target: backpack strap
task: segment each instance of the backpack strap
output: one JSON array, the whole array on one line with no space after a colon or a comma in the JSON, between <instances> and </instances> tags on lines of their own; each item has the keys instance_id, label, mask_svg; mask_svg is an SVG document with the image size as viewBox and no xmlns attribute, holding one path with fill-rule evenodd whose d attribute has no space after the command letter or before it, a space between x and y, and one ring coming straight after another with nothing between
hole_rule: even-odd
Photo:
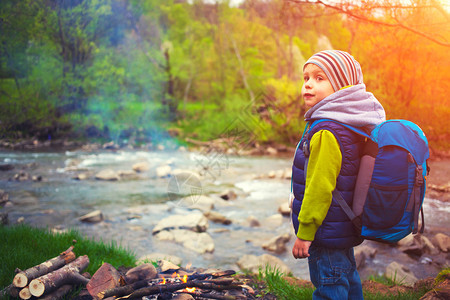
<instances>
[{"instance_id":1,"label":"backpack strap","mask_svg":"<svg viewBox=\"0 0 450 300\"><path fill-rule=\"evenodd\" d=\"M423 186L424 182L422 172L422 167L421 165L417 165L416 170L414 187L413 188L410 199L409 201L413 203L414 205L414 223L413 234L416 234L418 232L423 233L424 231L424 225L425 227L424 221L423 208L421 208L421 187ZM422 214L422 225L420 231L418 229L418 220L420 211Z\"/></svg>"}]
</instances>

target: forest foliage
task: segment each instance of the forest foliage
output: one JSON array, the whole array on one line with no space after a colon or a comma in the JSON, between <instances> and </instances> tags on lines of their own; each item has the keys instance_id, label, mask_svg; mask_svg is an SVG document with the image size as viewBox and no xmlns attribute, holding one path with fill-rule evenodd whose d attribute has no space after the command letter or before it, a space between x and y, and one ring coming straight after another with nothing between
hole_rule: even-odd
<instances>
[{"instance_id":1,"label":"forest foliage","mask_svg":"<svg viewBox=\"0 0 450 300\"><path fill-rule=\"evenodd\" d=\"M389 119L400 118L412 120L423 128L434 150L450 149L450 101L447 94L450 90L450 59L449 55L450 21L449 6L436 0L426 0L398 1L378 1L385 6L359 7L350 13L318 3L327 1L246 0L237 5L227 1L123 0L1 0L0 5L0 138L14 139L32 137L43 140L59 138L98 138L123 143L155 142L160 143L171 136L181 141L187 139L209 140L232 134L248 137L260 143L273 142L294 146L303 129L305 108L300 93L302 82L302 67L306 59L317 51L334 48L351 52L362 65L365 83L385 107ZM351 15L356 11L359 17Z\"/></svg>"}]
</instances>

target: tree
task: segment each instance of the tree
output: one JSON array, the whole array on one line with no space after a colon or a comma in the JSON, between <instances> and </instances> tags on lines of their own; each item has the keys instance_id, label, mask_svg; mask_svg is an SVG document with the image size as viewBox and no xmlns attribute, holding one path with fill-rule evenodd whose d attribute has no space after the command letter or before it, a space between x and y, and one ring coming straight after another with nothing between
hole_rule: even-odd
<instances>
[{"instance_id":1,"label":"tree","mask_svg":"<svg viewBox=\"0 0 450 300\"><path fill-rule=\"evenodd\" d=\"M411 0L405 3L405 1L393 0L363 1L341 1L337 2L333 1L317 0L313 1L309 0L284 0L300 5L310 5L314 4L319 5L346 16L351 19L377 25L403 29L423 37L439 45L446 47L450 47L450 15L438 0ZM431 10L440 15L438 22L424 23L415 23L403 16L407 15L412 11L420 13L424 11L429 11ZM382 15L390 17L384 20L378 17ZM440 28L439 32L434 31L435 28ZM442 34L442 29L446 31Z\"/></svg>"}]
</instances>

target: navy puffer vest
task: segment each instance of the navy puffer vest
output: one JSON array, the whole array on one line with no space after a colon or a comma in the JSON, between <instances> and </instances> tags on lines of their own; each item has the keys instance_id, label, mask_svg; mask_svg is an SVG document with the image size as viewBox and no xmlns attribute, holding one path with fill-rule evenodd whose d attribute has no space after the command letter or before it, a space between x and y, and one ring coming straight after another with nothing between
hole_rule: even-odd
<instances>
[{"instance_id":1,"label":"navy puffer vest","mask_svg":"<svg viewBox=\"0 0 450 300\"><path fill-rule=\"evenodd\" d=\"M359 167L360 159L364 143L364 138L335 122L323 121L312 128L303 138L298 148L294 158L292 176L294 197L292 211L292 219L295 231L297 233L299 224L298 217L301 207L305 189L305 181L304 170L305 156L302 149L303 144L308 140L308 144L314 134L319 131L324 129L333 133L339 143L342 156L341 170L337 179L337 189L351 208L352 206L353 192ZM330 248L347 248L355 246L362 242L353 226L351 221L334 198L328 212L322 224L318 229L314 238L313 245Z\"/></svg>"}]
</instances>

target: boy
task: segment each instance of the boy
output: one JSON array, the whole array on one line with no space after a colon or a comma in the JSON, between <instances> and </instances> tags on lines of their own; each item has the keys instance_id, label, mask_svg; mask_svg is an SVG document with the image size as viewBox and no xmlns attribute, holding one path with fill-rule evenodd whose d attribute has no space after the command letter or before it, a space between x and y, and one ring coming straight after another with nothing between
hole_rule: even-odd
<instances>
[{"instance_id":1,"label":"boy","mask_svg":"<svg viewBox=\"0 0 450 300\"><path fill-rule=\"evenodd\" d=\"M348 204L352 206L353 192L364 142L363 138L340 124L330 121L322 121L304 134L294 158L292 179L294 198L292 208L293 225L297 236L292 252L295 258L308 258L308 262L311 280L316 288L313 295L314 299L363 299L361 282L355 263L353 247L362 243L351 222L332 195L333 190L337 190ZM306 106L310 108L305 115L305 120L310 124L317 119L330 119L357 127L372 127L386 120L383 108L376 98L366 90L360 65L348 52L334 50L326 50L315 54L303 65L304 84L301 90ZM308 160L305 166L306 156Z\"/></svg>"}]
</instances>

